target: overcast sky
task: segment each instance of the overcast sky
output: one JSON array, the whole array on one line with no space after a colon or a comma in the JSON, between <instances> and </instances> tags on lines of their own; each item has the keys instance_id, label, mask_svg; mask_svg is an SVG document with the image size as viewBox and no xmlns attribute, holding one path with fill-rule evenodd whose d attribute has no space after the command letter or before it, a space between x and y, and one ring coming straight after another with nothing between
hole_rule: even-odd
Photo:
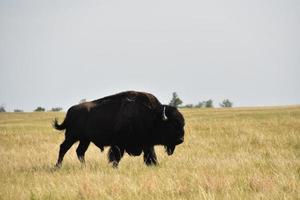
<instances>
[{"instance_id":1,"label":"overcast sky","mask_svg":"<svg viewBox=\"0 0 300 200\"><path fill-rule=\"evenodd\" d=\"M91 100L125 90L148 91L157 96L162 103L169 103L172 92L176 91L185 104L191 103L195 104L202 100L213 99L216 107L225 98L231 99L235 106L252 106L300 104L300 0L294 0L211 0L207 1L197 0L153 0L149 1L137 0L100 0L86 1L68 0L64 1L56 0L0 0L0 104L5 105L6 109L11 111L16 108L30 111L40 105L48 109L59 106L65 109L85 98Z\"/></svg>"}]
</instances>

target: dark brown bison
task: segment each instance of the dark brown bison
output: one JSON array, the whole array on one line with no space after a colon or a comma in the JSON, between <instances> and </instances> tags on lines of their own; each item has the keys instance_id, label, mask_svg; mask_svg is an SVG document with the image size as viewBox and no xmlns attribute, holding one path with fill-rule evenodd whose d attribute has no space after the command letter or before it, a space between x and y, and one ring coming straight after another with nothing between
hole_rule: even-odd
<instances>
[{"instance_id":1,"label":"dark brown bison","mask_svg":"<svg viewBox=\"0 0 300 200\"><path fill-rule=\"evenodd\" d=\"M65 130L65 140L60 146L58 160L55 166L60 167L62 163L65 154L75 142L79 141L79 145L76 150L78 158L81 162L84 162L84 155L91 141L103 151L104 147L109 146L108 156L109 162L113 163L113 167L117 167L125 151L130 155L137 156L144 152L144 162L148 165L157 165L157 160L153 145L164 145L168 155L173 154L176 145L181 144L184 140L184 119L182 115L176 108L161 104L156 97L151 94L143 92L128 91L109 96L96 100L75 105L69 109L63 122L59 125L56 119L54 121L54 127L58 130Z\"/></svg>"}]
</instances>

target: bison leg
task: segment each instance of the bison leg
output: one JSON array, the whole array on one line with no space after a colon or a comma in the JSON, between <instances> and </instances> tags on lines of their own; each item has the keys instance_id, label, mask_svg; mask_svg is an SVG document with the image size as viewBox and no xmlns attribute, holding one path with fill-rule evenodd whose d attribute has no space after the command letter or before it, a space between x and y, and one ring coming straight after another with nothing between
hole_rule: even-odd
<instances>
[{"instance_id":1,"label":"bison leg","mask_svg":"<svg viewBox=\"0 0 300 200\"><path fill-rule=\"evenodd\" d=\"M118 146L113 146L109 149L108 154L108 159L111 164L112 162L112 164L114 168L118 167L118 165L120 161L124 154L124 148L122 148Z\"/></svg>"},{"instance_id":2,"label":"bison leg","mask_svg":"<svg viewBox=\"0 0 300 200\"><path fill-rule=\"evenodd\" d=\"M156 165L157 165L157 159L155 151L153 145L152 147L143 149L144 155L144 162L147 166Z\"/></svg>"},{"instance_id":3,"label":"bison leg","mask_svg":"<svg viewBox=\"0 0 300 200\"><path fill-rule=\"evenodd\" d=\"M80 140L79 144L76 150L77 156L80 162L83 163L85 162L85 158L84 158L86 150L87 150L90 143L90 141L82 140Z\"/></svg>"},{"instance_id":4,"label":"bison leg","mask_svg":"<svg viewBox=\"0 0 300 200\"><path fill-rule=\"evenodd\" d=\"M60 146L59 154L58 159L56 165L56 167L60 168L62 164L63 159L65 154L71 147L75 142L74 140L69 140L65 139L63 143Z\"/></svg>"}]
</instances>

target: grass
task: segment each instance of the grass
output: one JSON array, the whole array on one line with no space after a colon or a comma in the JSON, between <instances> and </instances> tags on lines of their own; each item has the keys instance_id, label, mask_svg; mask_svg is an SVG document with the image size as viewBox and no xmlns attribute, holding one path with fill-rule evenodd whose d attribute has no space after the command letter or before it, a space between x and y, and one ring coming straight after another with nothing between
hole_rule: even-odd
<instances>
[{"instance_id":1,"label":"grass","mask_svg":"<svg viewBox=\"0 0 300 200\"><path fill-rule=\"evenodd\" d=\"M177 147L173 156L167 156L162 147L156 147L159 163L159 167L146 167L143 163L142 157L130 157L126 155L122 160L118 169L113 169L107 162L106 156L107 150L103 153L92 144L86 154L86 165L82 166L77 159L75 151L76 143L66 155L62 168L58 170L53 169L57 156L60 144L65 136L51 127L51 121L56 117L63 120L65 113L0 113L0 199L120 199L124 200L139 199L198 199L300 199L300 107L289 107L254 108L224 109L186 109L182 110L186 120L186 135L185 142Z\"/></svg>"}]
</instances>

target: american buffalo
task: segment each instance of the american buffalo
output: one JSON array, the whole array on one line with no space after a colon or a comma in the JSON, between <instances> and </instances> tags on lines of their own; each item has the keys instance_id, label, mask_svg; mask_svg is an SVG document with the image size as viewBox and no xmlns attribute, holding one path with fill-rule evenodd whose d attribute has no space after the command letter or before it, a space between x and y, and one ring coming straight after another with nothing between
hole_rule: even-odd
<instances>
[{"instance_id":1,"label":"american buffalo","mask_svg":"<svg viewBox=\"0 0 300 200\"><path fill-rule=\"evenodd\" d=\"M125 151L131 156L137 156L144 152L144 161L146 165L157 165L157 160L153 145L164 145L168 155L173 154L176 145L181 144L184 140L184 118L177 108L161 104L156 97L149 93L132 91L127 91L96 100L75 105L69 109L63 122L59 125L57 119L54 120L54 128L58 130L65 130L65 139L60 146L59 154L56 167L61 167L63 159L65 154L75 142L80 141L76 151L79 160L84 163L84 155L91 141L103 151L104 147L109 146L108 157L109 160L116 168Z\"/></svg>"}]
</instances>

